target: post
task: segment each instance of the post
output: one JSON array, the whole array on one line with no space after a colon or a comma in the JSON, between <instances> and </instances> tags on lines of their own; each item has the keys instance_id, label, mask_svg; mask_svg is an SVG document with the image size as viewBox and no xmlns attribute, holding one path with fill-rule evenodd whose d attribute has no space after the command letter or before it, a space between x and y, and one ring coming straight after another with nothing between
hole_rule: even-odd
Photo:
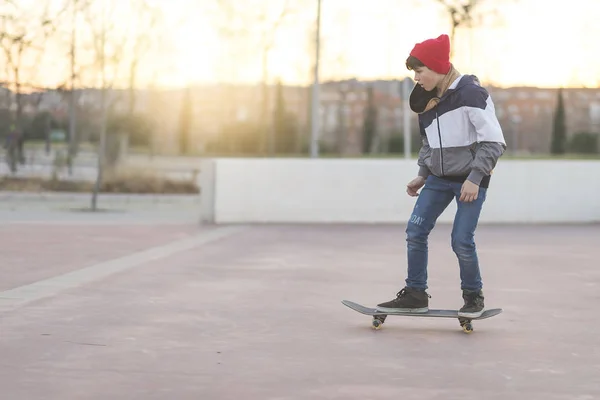
<instances>
[{"instance_id":1,"label":"post","mask_svg":"<svg viewBox=\"0 0 600 400\"><path fill-rule=\"evenodd\" d=\"M410 121L411 113L409 102L410 93L412 80L408 77L403 80L402 85L403 109L403 123L404 145L404 155L405 159L411 159L411 125Z\"/></svg>"},{"instance_id":2,"label":"post","mask_svg":"<svg viewBox=\"0 0 600 400\"><path fill-rule=\"evenodd\" d=\"M197 181L201 191L200 198L200 224L215 224L217 221L215 213L215 191L216 187L215 182L216 160L212 159L203 159L200 164L200 173Z\"/></svg>"},{"instance_id":3,"label":"post","mask_svg":"<svg viewBox=\"0 0 600 400\"><path fill-rule=\"evenodd\" d=\"M319 148L318 144L319 136L319 116L320 104L319 81L320 44L321 1L322 0L317 0L317 13L315 42L316 52L314 71L314 80L312 89L312 93L311 132L311 157L314 158L318 157L319 153Z\"/></svg>"},{"instance_id":4,"label":"post","mask_svg":"<svg viewBox=\"0 0 600 400\"><path fill-rule=\"evenodd\" d=\"M519 126L521 122L522 118L517 114L511 116L511 121L513 124L513 129L512 136L513 142L511 146L513 154L517 154L519 150Z\"/></svg>"},{"instance_id":5,"label":"post","mask_svg":"<svg viewBox=\"0 0 600 400\"><path fill-rule=\"evenodd\" d=\"M101 119L100 140L98 152L97 175L92 197L91 209L96 212L97 208L97 198L100 191L103 177L103 172L106 144L107 116L107 92L105 60L106 56L106 23L105 10L103 5L102 10L101 55L100 54L101 65L101 82L102 86L101 91Z\"/></svg>"},{"instance_id":6,"label":"post","mask_svg":"<svg viewBox=\"0 0 600 400\"><path fill-rule=\"evenodd\" d=\"M73 8L72 13L71 45L70 50L71 75L69 105L69 124L68 128L69 132L68 153L68 172L71 177L73 173L73 165L75 154L75 131L76 117L75 80L76 75L75 70L75 51L76 29L76 21L78 0L73 0L72 3Z\"/></svg>"}]
</instances>

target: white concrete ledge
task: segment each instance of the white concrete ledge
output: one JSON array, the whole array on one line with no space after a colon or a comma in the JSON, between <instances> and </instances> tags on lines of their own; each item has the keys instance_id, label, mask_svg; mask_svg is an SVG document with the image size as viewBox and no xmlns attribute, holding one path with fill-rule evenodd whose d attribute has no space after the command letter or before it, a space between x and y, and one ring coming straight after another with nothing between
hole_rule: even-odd
<instances>
[{"instance_id":1,"label":"white concrete ledge","mask_svg":"<svg viewBox=\"0 0 600 400\"><path fill-rule=\"evenodd\" d=\"M205 160L201 172L202 191L202 219L207 222L226 223L405 223L410 216L415 200L405 193L406 183L417 175L416 160L378 159L283 159L217 159ZM493 175L480 223L573 223L600 222L600 161L556 160L500 160ZM451 222L457 207L452 203L439 219L440 223Z\"/></svg>"}]
</instances>

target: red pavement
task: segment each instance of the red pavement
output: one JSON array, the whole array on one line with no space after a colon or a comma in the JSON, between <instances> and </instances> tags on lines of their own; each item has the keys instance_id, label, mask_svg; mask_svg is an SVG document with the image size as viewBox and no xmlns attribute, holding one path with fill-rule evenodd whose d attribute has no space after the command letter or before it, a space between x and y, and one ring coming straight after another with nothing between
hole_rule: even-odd
<instances>
[{"instance_id":1,"label":"red pavement","mask_svg":"<svg viewBox=\"0 0 600 400\"><path fill-rule=\"evenodd\" d=\"M0 291L9 289L68 272L101 262L127 255L131 253L170 242L191 235L199 230L198 226L182 225L107 225L74 223L70 224L47 222L49 223L36 223L0 225L0 252L2 261L0 263Z\"/></svg>"},{"instance_id":2,"label":"red pavement","mask_svg":"<svg viewBox=\"0 0 600 400\"><path fill-rule=\"evenodd\" d=\"M390 317L380 332L370 329L370 319L343 306L340 301L345 298L367 304L389 299L402 287L405 269L404 226L295 226L255 226L213 241L23 306L0 315L0 385L3 399L104 399L250 400L281 399L412 399L427 400L474 399L583 400L600 398L600 323L594 319L600 299L600 226L481 226L477 235L488 307L502 307L505 313L488 320L475 322L475 333L466 336L455 320ZM88 226L55 228L26 225L2 227L2 240L18 245L14 232L30 242L18 250L3 243L2 252L11 251L2 264L3 277L10 271L8 287L58 273L202 231L196 226ZM450 249L450 226L439 224L430 239L430 307L453 308L461 304L456 258ZM67 267L62 254L71 248L59 240L71 229L82 234Z\"/></svg>"}]
</instances>

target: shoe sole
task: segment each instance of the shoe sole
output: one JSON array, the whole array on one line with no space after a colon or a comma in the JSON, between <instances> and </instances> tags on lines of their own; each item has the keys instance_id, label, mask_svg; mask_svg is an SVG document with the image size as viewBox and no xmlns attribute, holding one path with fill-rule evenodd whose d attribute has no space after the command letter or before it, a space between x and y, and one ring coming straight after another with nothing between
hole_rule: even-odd
<instances>
[{"instance_id":1,"label":"shoe sole","mask_svg":"<svg viewBox=\"0 0 600 400\"><path fill-rule=\"evenodd\" d=\"M477 312L470 312L472 313L466 312L458 312L458 316L460 317L471 318L475 318L479 317L483 314L484 310Z\"/></svg>"},{"instance_id":2,"label":"shoe sole","mask_svg":"<svg viewBox=\"0 0 600 400\"><path fill-rule=\"evenodd\" d=\"M393 312L414 313L426 313L429 311L428 307L422 308L392 308L380 307L376 307L377 310L383 312Z\"/></svg>"}]
</instances>

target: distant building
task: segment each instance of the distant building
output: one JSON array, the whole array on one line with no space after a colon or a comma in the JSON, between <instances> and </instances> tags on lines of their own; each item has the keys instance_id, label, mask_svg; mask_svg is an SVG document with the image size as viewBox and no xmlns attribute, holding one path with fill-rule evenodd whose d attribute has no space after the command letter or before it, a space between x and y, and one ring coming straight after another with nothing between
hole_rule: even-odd
<instances>
[{"instance_id":1,"label":"distant building","mask_svg":"<svg viewBox=\"0 0 600 400\"><path fill-rule=\"evenodd\" d=\"M401 97L399 80L360 81L352 80L321 83L320 126L320 139L325 150L357 155L362 152L364 121L368 105L367 88L373 87L373 102L377 111L375 139L372 151L387 152L391 137L403 135L403 101ZM191 87L192 107L192 143L196 144L197 150L202 150L207 142L219 136L224 126L239 123L260 124L264 116L268 124L272 121L276 98L276 86L268 85L268 105L264 110L262 84L250 85L204 85ZM557 99L557 89L526 87L501 88L487 87L495 103L497 115L504 132L509 151L528 153L549 153L554 115ZM158 90L139 90L134 91L135 101L131 102L129 90L109 90L110 109L115 113L127 113L132 104L136 113L145 114L153 122L155 133L153 141L155 150L168 153L177 152L177 139L184 89ZM567 88L563 89L568 137L580 132L600 134L600 88ZM310 136L311 87L301 86L283 86L283 95L287 112L294 114L299 124L299 139L306 147ZM24 112L28 114L45 111L52 113L57 118L66 118L68 114L68 93L54 90L23 95ZM95 115L100 109L101 92L96 89L78 89L77 94L78 109L89 111L86 115ZM15 111L14 97L8 89L0 86L0 108ZM418 135L417 116L411 112L412 134L415 139Z\"/></svg>"},{"instance_id":2,"label":"distant building","mask_svg":"<svg viewBox=\"0 0 600 400\"><path fill-rule=\"evenodd\" d=\"M554 114L558 97L558 89L552 89L522 87L512 88L488 88L496 105L496 112L505 134L509 149L523 152L538 153L548 153L550 148ZM567 130L568 136L581 132L600 134L600 88L591 89L577 88L565 88L563 92L565 106Z\"/></svg>"}]
</instances>

